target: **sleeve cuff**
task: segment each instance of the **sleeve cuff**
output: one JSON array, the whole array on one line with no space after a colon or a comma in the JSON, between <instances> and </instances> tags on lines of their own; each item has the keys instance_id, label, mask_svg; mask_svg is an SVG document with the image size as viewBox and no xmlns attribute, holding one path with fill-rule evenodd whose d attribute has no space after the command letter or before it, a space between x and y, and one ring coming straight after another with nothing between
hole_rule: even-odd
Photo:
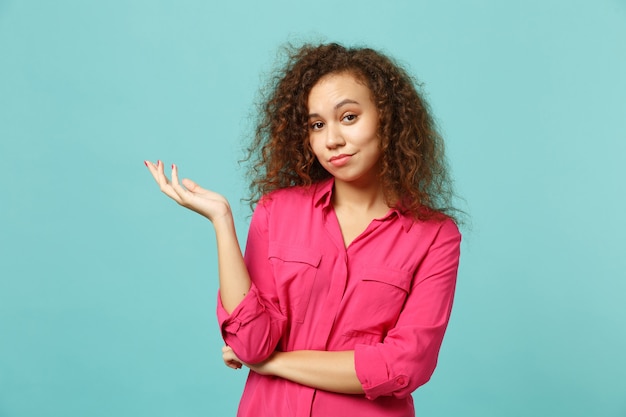
<instances>
[{"instance_id":1,"label":"sleeve cuff","mask_svg":"<svg viewBox=\"0 0 626 417\"><path fill-rule=\"evenodd\" d=\"M242 326L252 321L266 310L260 301L257 289L253 285L248 293L237 307L229 314L223 307L219 291L217 297L217 316L219 325L223 332L235 334L239 329Z\"/></svg>"},{"instance_id":2,"label":"sleeve cuff","mask_svg":"<svg viewBox=\"0 0 626 417\"><path fill-rule=\"evenodd\" d=\"M355 348L355 367L358 379L361 383L367 399L373 400L381 396L389 396L407 387L409 383L409 376L401 374L390 377L386 362L378 350L376 346L358 344Z\"/></svg>"}]
</instances>

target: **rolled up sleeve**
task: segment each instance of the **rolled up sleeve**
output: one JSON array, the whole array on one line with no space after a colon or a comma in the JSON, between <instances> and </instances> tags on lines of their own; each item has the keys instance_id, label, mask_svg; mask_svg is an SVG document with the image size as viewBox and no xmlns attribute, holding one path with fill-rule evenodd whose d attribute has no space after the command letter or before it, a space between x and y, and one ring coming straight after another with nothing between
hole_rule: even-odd
<instances>
[{"instance_id":1,"label":"rolled up sleeve","mask_svg":"<svg viewBox=\"0 0 626 417\"><path fill-rule=\"evenodd\" d=\"M429 250L416 271L411 290L395 327L389 331L383 342L372 345L357 344L355 348L355 368L367 398L373 400L380 396L406 397L430 379L436 366L438 355L451 312L454 295L460 252L460 243L461 237L455 224L451 221L446 221L435 237Z\"/></svg>"},{"instance_id":2,"label":"rolled up sleeve","mask_svg":"<svg viewBox=\"0 0 626 417\"><path fill-rule=\"evenodd\" d=\"M275 349L283 333L286 320L279 309L272 269L268 257L267 210L265 205L260 201L253 215L248 236L244 258L251 280L251 286L250 290L243 300L230 314L224 309L219 293L217 303L217 317L224 341L242 361L252 364L265 360Z\"/></svg>"}]
</instances>

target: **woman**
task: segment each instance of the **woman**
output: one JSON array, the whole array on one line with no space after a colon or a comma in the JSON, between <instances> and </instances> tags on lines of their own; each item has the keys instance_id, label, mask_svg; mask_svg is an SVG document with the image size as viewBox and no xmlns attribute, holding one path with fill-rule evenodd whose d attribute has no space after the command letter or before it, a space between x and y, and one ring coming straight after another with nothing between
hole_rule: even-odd
<instances>
[{"instance_id":1,"label":"woman","mask_svg":"<svg viewBox=\"0 0 626 417\"><path fill-rule=\"evenodd\" d=\"M163 192L180 204L208 218L215 227L218 251L219 275L218 319L225 342L222 359L230 368L251 368L239 408L238 416L414 416L411 393L432 376L452 305L459 257L460 236L450 209L451 192L441 142L425 103L410 77L387 57L370 49L349 49L337 44L305 46L293 52L269 89L252 148L254 200L257 204L250 225L245 257L240 253L229 203L225 199L185 178L180 185L177 166L172 166L171 182L165 175L162 162L145 162Z\"/></svg>"}]
</instances>

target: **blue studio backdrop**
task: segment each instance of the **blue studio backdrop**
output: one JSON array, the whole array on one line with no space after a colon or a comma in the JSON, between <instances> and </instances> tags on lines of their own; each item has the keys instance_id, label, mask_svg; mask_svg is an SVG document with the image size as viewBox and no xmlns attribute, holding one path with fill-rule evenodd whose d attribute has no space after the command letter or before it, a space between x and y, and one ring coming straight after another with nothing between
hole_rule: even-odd
<instances>
[{"instance_id":1,"label":"blue studio backdrop","mask_svg":"<svg viewBox=\"0 0 626 417\"><path fill-rule=\"evenodd\" d=\"M421 80L446 141L449 161L470 222L466 225L455 308L433 380L415 392L416 415L433 417L626 416L626 244L626 192L626 2L622 0L575 1L541 0L517 1L479 0L457 1L364 0L357 2L148 0L78 1L0 0L0 405L0 417L234 416L246 373L227 369L221 361L221 341L215 315L217 280L216 250L211 223L163 197L142 162L146 159L178 164L182 175L228 196L234 208L241 243L245 241L250 209L240 200L248 194L243 168L238 164L250 134L256 93L273 66L278 49L287 41L334 41L377 48L393 56Z\"/></svg>"}]
</instances>

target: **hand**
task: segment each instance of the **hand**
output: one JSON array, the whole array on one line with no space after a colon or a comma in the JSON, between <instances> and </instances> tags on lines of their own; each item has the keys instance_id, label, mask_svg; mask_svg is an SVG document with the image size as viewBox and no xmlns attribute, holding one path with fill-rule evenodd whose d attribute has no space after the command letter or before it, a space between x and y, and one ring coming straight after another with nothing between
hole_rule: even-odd
<instances>
[{"instance_id":1,"label":"hand","mask_svg":"<svg viewBox=\"0 0 626 417\"><path fill-rule=\"evenodd\" d=\"M219 194L202 188L192 181L188 179L183 179L181 184L179 183L177 167L172 164L172 180L170 181L164 173L164 165L160 160L155 164L149 161L145 161L145 164L148 168L151 174L159 186L162 192L182 206L199 213L213 222L231 213L230 206L227 200Z\"/></svg>"},{"instance_id":2,"label":"hand","mask_svg":"<svg viewBox=\"0 0 626 417\"><path fill-rule=\"evenodd\" d=\"M244 365L249 368L253 371L262 375L272 375L270 366L273 358L278 354L275 351L269 358L262 362L255 364L250 364L242 362L236 355L230 346L226 346L222 347L222 355L225 365L233 369L240 369Z\"/></svg>"},{"instance_id":3,"label":"hand","mask_svg":"<svg viewBox=\"0 0 626 417\"><path fill-rule=\"evenodd\" d=\"M238 369L242 368L243 364L235 354L233 350L227 345L222 348L222 355L225 365L233 369Z\"/></svg>"}]
</instances>

